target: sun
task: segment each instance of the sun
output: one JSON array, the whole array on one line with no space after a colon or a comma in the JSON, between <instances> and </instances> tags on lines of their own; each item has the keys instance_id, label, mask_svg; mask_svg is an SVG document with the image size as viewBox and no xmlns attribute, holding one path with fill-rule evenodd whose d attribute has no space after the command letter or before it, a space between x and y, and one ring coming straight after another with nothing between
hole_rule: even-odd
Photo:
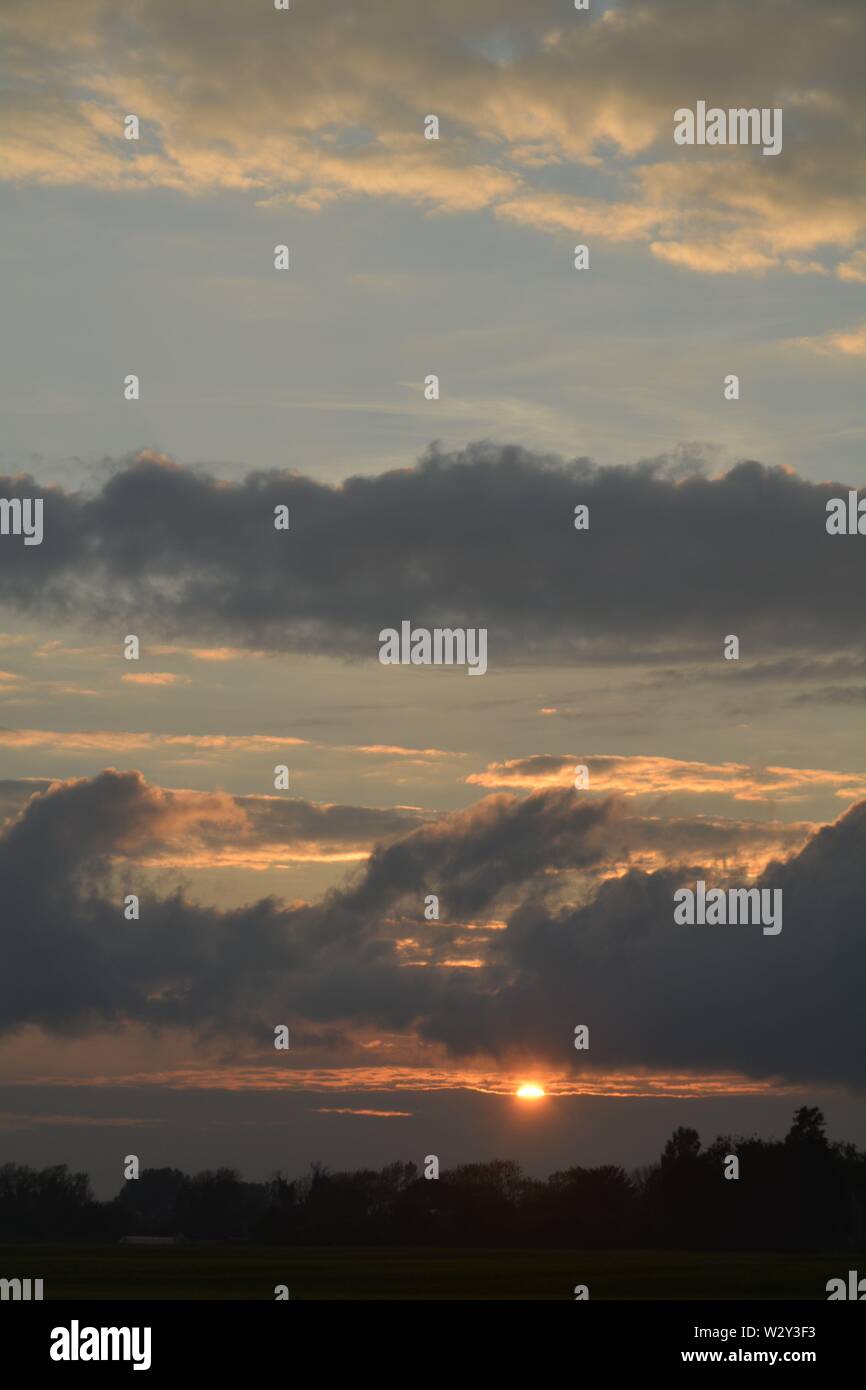
<instances>
[{"instance_id":1,"label":"sun","mask_svg":"<svg viewBox=\"0 0 866 1390\"><path fill-rule=\"evenodd\" d=\"M523 1083L516 1092L517 1097L524 1100L535 1100L545 1097L545 1090L540 1086L534 1083Z\"/></svg>"}]
</instances>

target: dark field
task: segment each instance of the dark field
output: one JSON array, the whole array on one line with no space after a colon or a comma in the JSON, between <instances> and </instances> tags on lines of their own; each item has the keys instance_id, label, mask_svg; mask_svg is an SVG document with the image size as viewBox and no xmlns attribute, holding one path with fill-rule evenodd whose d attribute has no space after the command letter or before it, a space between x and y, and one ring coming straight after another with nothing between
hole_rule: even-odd
<instances>
[{"instance_id":1,"label":"dark field","mask_svg":"<svg viewBox=\"0 0 866 1390\"><path fill-rule=\"evenodd\" d=\"M275 1285L286 1284L292 1299L516 1299L572 1299L575 1284L588 1284L591 1299L826 1299L826 1282L857 1266L856 1253L801 1255L632 1251L394 1249L186 1246L158 1249L112 1246L9 1245L0 1247L0 1277L43 1278L45 1299L140 1299L273 1300Z\"/></svg>"}]
</instances>

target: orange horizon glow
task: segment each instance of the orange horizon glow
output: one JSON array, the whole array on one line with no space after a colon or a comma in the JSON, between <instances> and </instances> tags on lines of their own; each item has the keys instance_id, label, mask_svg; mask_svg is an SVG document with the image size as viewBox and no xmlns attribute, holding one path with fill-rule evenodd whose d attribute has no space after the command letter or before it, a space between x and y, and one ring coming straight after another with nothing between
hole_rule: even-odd
<instances>
[{"instance_id":1,"label":"orange horizon glow","mask_svg":"<svg viewBox=\"0 0 866 1390\"><path fill-rule=\"evenodd\" d=\"M6 1079L10 1086L98 1087L275 1092L342 1093L436 1093L459 1091L515 1098L524 1086L539 1084L524 1082L520 1073L464 1067L448 1068L422 1064L357 1065L340 1067L263 1066L251 1059L226 1065L187 1062L152 1072L118 1070L106 1073L103 1053L98 1073L84 1063L67 1073L30 1068ZM578 1097L698 1099L741 1096L803 1096L803 1086L778 1077L756 1079L737 1072L654 1072L645 1068L619 1071L547 1074L540 1088L544 1097ZM12 1051L8 1042L3 1050Z\"/></svg>"},{"instance_id":2,"label":"orange horizon glow","mask_svg":"<svg viewBox=\"0 0 866 1390\"><path fill-rule=\"evenodd\" d=\"M546 1095L544 1089L536 1083L524 1083L517 1090L516 1095L518 1098L526 1100L535 1100L543 1098Z\"/></svg>"}]
</instances>

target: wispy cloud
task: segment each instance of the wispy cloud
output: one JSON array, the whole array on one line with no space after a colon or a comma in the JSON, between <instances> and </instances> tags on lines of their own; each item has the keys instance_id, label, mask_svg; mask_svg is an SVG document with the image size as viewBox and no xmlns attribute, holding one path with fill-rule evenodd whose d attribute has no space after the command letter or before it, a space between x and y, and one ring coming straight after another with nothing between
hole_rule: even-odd
<instances>
[{"instance_id":1,"label":"wispy cloud","mask_svg":"<svg viewBox=\"0 0 866 1390\"><path fill-rule=\"evenodd\" d=\"M648 244L656 255L694 272L755 274L773 267L802 274L803 255L832 247L854 260L866 232L862 144L857 137L864 103L859 67L850 61L866 41L866 19L857 5L784 0L763 13L747 0L730 0L723 18L686 0L657 0L652 7L628 4L567 18L557 0L469 7L457 0L439 0L435 28L419 43L415 26L396 19L390 0L368 0L361 26L344 0L251 17L244 6L192 0L181 11L147 0L118 18L109 0L80 3L8 1L3 14L11 82L4 153L5 177L20 182L90 186L105 190L168 188L190 197L231 189L267 206L320 215L348 198L396 199L442 215L484 211L564 236L587 235ZM715 150L712 161L672 145L672 114L694 92L713 93L721 106L781 107L792 124L782 161L755 160L752 149ZM605 183L598 197L577 197L538 175L570 167L592 170ZM442 124L440 141L425 141L422 126L432 103ZM122 139L122 119L128 111L140 115L141 140ZM505 31L514 32L507 62L497 52ZM779 44L779 31L797 33L797 44Z\"/></svg>"},{"instance_id":2,"label":"wispy cloud","mask_svg":"<svg viewBox=\"0 0 866 1390\"><path fill-rule=\"evenodd\" d=\"M813 337L802 336L793 340L796 345L803 347L823 356L861 357L866 355L866 324L847 331L833 331Z\"/></svg>"},{"instance_id":3,"label":"wispy cloud","mask_svg":"<svg viewBox=\"0 0 866 1390\"><path fill-rule=\"evenodd\" d=\"M734 762L715 764L656 756L579 754L569 755L540 754L490 764L485 770L465 777L468 784L489 788L537 789L574 786L576 767L585 766L589 772L589 791L607 794L614 792L631 797L683 793L691 795L723 794L737 801L771 804L778 802L796 802L815 789L826 790L843 800L853 800L866 796L866 772L771 766L758 767Z\"/></svg>"},{"instance_id":4,"label":"wispy cloud","mask_svg":"<svg viewBox=\"0 0 866 1390\"><path fill-rule=\"evenodd\" d=\"M799 1088L778 1078L758 1080L739 1073L623 1071L598 1071L578 1077L552 1072L542 1065L529 1063L523 1071L468 1070L457 1065L440 1069L427 1067L319 1068L182 1067L166 1072L68 1078L49 1075L28 1079L27 1086L79 1086L99 1088L240 1091L244 1092L363 1093L435 1093L461 1091L512 1098L529 1073L551 1098L573 1096L701 1098L732 1096L766 1096L796 1094ZM408 1115L412 1112L377 1111L352 1107L332 1107L320 1113Z\"/></svg>"}]
</instances>

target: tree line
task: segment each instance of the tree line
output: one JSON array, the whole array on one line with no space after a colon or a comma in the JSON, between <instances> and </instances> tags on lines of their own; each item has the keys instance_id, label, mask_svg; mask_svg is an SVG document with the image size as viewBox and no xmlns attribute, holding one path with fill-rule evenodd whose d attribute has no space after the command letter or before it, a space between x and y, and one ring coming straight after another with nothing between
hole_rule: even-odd
<instances>
[{"instance_id":1,"label":"tree line","mask_svg":"<svg viewBox=\"0 0 866 1390\"><path fill-rule=\"evenodd\" d=\"M128 1236L169 1236L190 1239L306 1246L415 1246L824 1250L862 1248L866 1241L866 1153L851 1144L826 1140L824 1116L818 1108L801 1107L783 1140L720 1137L705 1149L696 1130L679 1127L656 1162L630 1173L618 1166L570 1167L541 1180L529 1177L511 1159L458 1165L430 1181L415 1162L395 1162L381 1169L332 1172L317 1163L302 1178L290 1179L280 1172L265 1182L246 1182L233 1169L221 1168L187 1175L174 1168L145 1169L108 1202L95 1199L87 1174L70 1172L65 1165L38 1170L15 1164L0 1165L0 1242L114 1241ZM739 1179L725 1179L725 1158L733 1152L739 1159Z\"/></svg>"}]
</instances>

